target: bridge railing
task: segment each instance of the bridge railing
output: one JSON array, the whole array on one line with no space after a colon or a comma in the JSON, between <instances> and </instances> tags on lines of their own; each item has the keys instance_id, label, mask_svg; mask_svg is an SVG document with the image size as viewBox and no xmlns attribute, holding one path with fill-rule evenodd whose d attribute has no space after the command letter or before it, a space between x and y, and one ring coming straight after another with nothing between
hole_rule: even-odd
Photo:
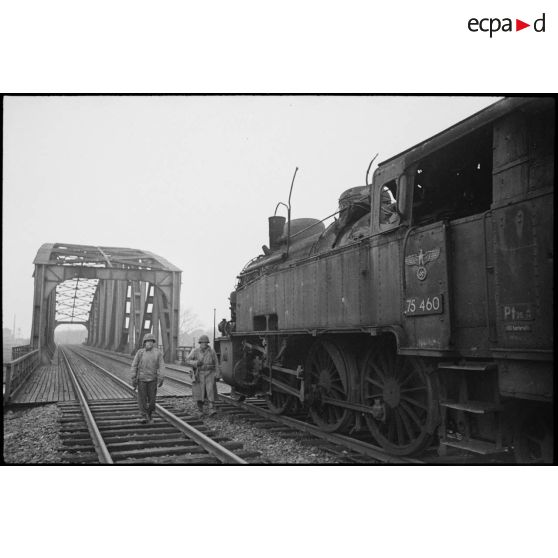
<instances>
[{"instance_id":1,"label":"bridge railing","mask_svg":"<svg viewBox=\"0 0 558 558\"><path fill-rule=\"evenodd\" d=\"M181 363L185 362L186 358L192 349L194 347L190 346L178 346L176 350L176 360Z\"/></svg>"},{"instance_id":2,"label":"bridge railing","mask_svg":"<svg viewBox=\"0 0 558 558\"><path fill-rule=\"evenodd\" d=\"M191 350L192 350L193 346L180 346L176 348L175 358L177 363L178 362L183 363ZM163 345L158 345L158 348L162 351L164 350Z\"/></svg>"},{"instance_id":3,"label":"bridge railing","mask_svg":"<svg viewBox=\"0 0 558 558\"><path fill-rule=\"evenodd\" d=\"M12 349L12 360L15 360L28 353L32 351L32 347L29 343L28 345L13 346Z\"/></svg>"},{"instance_id":4,"label":"bridge railing","mask_svg":"<svg viewBox=\"0 0 558 558\"><path fill-rule=\"evenodd\" d=\"M10 362L3 363L3 405L7 404L11 396L20 388L31 373L36 369L40 362L39 350L37 349L27 353L20 357Z\"/></svg>"}]
</instances>

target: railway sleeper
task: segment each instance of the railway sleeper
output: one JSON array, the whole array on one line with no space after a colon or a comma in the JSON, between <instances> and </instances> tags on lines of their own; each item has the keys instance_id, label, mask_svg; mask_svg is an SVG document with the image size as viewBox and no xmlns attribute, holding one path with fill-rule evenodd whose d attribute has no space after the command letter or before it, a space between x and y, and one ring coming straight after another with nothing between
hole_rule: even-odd
<instances>
[{"instance_id":1,"label":"railway sleeper","mask_svg":"<svg viewBox=\"0 0 558 558\"><path fill-rule=\"evenodd\" d=\"M159 457L146 457L131 458L117 462L119 464L125 465L144 464L180 464L195 465L216 464L220 464L219 460L213 456L200 454L202 455L163 456Z\"/></svg>"},{"instance_id":2,"label":"railway sleeper","mask_svg":"<svg viewBox=\"0 0 558 558\"><path fill-rule=\"evenodd\" d=\"M83 434L85 435L75 436L60 436L61 440L63 444L70 443L74 443L86 442L90 440L90 436L88 433L87 435Z\"/></svg>"},{"instance_id":3,"label":"railway sleeper","mask_svg":"<svg viewBox=\"0 0 558 558\"><path fill-rule=\"evenodd\" d=\"M146 446L145 441L140 440L138 441L133 440L129 441L121 442L105 443L111 454L116 451L131 449L149 449L152 447L156 448L171 447L190 448L197 447L196 443L188 440L183 437L173 437L175 438L153 440L154 443Z\"/></svg>"},{"instance_id":4,"label":"railway sleeper","mask_svg":"<svg viewBox=\"0 0 558 558\"><path fill-rule=\"evenodd\" d=\"M73 454L77 453L90 452L95 452L95 448L93 444L89 443L90 444L82 444L73 446L71 445L64 445L63 450L65 452Z\"/></svg>"},{"instance_id":5,"label":"railway sleeper","mask_svg":"<svg viewBox=\"0 0 558 558\"><path fill-rule=\"evenodd\" d=\"M146 457L164 455L175 455L199 453L206 453L206 450L197 445L192 446L174 447L171 452L169 448L164 447L146 448L137 449L135 450L110 452L114 461L125 459L128 457Z\"/></svg>"},{"instance_id":6,"label":"railway sleeper","mask_svg":"<svg viewBox=\"0 0 558 558\"><path fill-rule=\"evenodd\" d=\"M96 452L84 454L74 454L66 455L66 452L63 452L62 459L66 462L70 463L74 463L91 464L100 462Z\"/></svg>"},{"instance_id":7,"label":"railway sleeper","mask_svg":"<svg viewBox=\"0 0 558 558\"><path fill-rule=\"evenodd\" d=\"M107 445L128 441L136 443L141 442L150 442L174 437L176 438L180 437L180 439L185 440L189 439L184 435L176 431L176 429L165 433L165 437L159 434L151 433L141 434L123 435L109 436L111 437L103 436L104 440Z\"/></svg>"}]
</instances>

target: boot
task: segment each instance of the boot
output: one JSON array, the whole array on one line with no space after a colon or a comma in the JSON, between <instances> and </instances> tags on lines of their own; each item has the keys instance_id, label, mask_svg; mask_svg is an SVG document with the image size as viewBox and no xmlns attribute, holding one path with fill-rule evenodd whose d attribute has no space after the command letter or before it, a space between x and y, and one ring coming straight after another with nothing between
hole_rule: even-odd
<instances>
[{"instance_id":1,"label":"boot","mask_svg":"<svg viewBox=\"0 0 558 558\"><path fill-rule=\"evenodd\" d=\"M213 402L210 402L209 405L209 412L208 414L210 417L215 415L217 412L216 410Z\"/></svg>"},{"instance_id":2,"label":"boot","mask_svg":"<svg viewBox=\"0 0 558 558\"><path fill-rule=\"evenodd\" d=\"M197 401L197 405L199 413L202 414L204 410L203 401Z\"/></svg>"}]
</instances>

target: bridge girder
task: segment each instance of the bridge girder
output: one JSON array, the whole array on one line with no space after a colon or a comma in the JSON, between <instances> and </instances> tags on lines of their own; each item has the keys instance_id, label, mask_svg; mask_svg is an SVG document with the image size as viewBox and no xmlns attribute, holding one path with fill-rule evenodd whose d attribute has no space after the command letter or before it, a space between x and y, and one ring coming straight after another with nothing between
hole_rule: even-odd
<instances>
[{"instance_id":1,"label":"bridge girder","mask_svg":"<svg viewBox=\"0 0 558 558\"><path fill-rule=\"evenodd\" d=\"M139 348L143 334L154 332L163 348L165 360L172 363L178 344L181 270L153 253L129 248L100 247L64 244L45 244L39 250L35 259L33 315L31 341L33 348L39 348L42 362L48 362L54 349L54 328L61 323L84 324L88 330L87 344L106 349L132 352Z\"/></svg>"}]
</instances>

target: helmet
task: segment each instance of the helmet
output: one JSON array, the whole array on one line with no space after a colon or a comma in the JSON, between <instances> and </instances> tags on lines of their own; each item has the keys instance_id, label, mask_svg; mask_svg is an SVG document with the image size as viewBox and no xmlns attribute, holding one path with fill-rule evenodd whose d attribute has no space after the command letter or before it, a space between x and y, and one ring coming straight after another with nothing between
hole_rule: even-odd
<instances>
[{"instance_id":1,"label":"helmet","mask_svg":"<svg viewBox=\"0 0 558 558\"><path fill-rule=\"evenodd\" d=\"M201 335L198 341L198 343L200 343L204 342L209 343L209 339L207 335Z\"/></svg>"},{"instance_id":2,"label":"helmet","mask_svg":"<svg viewBox=\"0 0 558 558\"><path fill-rule=\"evenodd\" d=\"M145 344L146 341L152 341L155 343L156 343L156 339L154 335L152 334L146 334L145 336L144 334L142 345Z\"/></svg>"}]
</instances>

